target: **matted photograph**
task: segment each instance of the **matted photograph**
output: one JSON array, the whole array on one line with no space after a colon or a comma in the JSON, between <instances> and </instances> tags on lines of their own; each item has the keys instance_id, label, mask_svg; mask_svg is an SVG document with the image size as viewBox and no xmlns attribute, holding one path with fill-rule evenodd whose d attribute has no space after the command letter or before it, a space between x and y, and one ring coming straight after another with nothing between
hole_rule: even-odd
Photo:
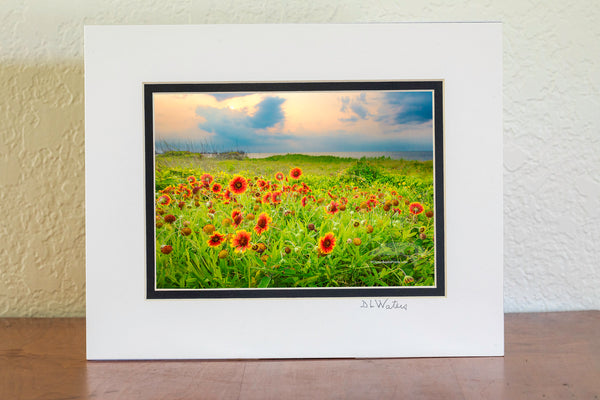
<instances>
[{"instance_id":1,"label":"matted photograph","mask_svg":"<svg viewBox=\"0 0 600 400\"><path fill-rule=\"evenodd\" d=\"M503 354L502 249L502 31L500 23L127 26L92 26L85 29L86 183L86 342L88 359L211 359L487 356ZM390 42L401 43L402 51L389 51ZM110 182L110 195L100 182Z\"/></svg>"},{"instance_id":2,"label":"matted photograph","mask_svg":"<svg viewBox=\"0 0 600 400\"><path fill-rule=\"evenodd\" d=\"M395 82L343 82L188 84L145 84L148 254L148 298L213 297L321 297L413 295L444 295L443 218L443 106L441 81Z\"/></svg>"}]
</instances>

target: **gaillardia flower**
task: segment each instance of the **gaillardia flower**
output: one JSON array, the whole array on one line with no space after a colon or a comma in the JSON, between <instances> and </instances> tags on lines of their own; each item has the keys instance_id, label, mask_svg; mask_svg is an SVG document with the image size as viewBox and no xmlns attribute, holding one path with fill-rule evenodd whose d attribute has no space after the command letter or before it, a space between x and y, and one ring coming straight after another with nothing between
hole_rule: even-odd
<instances>
[{"instance_id":1,"label":"gaillardia flower","mask_svg":"<svg viewBox=\"0 0 600 400\"><path fill-rule=\"evenodd\" d=\"M205 173L200 177L200 181L204 184L205 187L208 187L213 180L213 178L211 174Z\"/></svg>"},{"instance_id":2,"label":"gaillardia flower","mask_svg":"<svg viewBox=\"0 0 600 400\"><path fill-rule=\"evenodd\" d=\"M197 182L196 178L193 176L189 176L188 175L187 180L190 184L195 184L193 183Z\"/></svg>"},{"instance_id":3,"label":"gaillardia flower","mask_svg":"<svg viewBox=\"0 0 600 400\"><path fill-rule=\"evenodd\" d=\"M217 232L213 232L215 233L211 236L210 236L207 242L209 246L214 247L216 247L222 244L226 238L226 235L223 235Z\"/></svg>"},{"instance_id":4,"label":"gaillardia flower","mask_svg":"<svg viewBox=\"0 0 600 400\"><path fill-rule=\"evenodd\" d=\"M422 204L418 202L414 202L409 204L409 210L412 214L417 215L423 212L424 210L424 208Z\"/></svg>"},{"instance_id":5,"label":"gaillardia flower","mask_svg":"<svg viewBox=\"0 0 600 400\"><path fill-rule=\"evenodd\" d=\"M325 236L320 238L319 241L319 249L322 254L330 254L333 250L335 246L336 242L335 236L334 236L333 232L328 232Z\"/></svg>"},{"instance_id":6,"label":"gaillardia flower","mask_svg":"<svg viewBox=\"0 0 600 400\"><path fill-rule=\"evenodd\" d=\"M172 200L169 195L165 194L163 194L158 198L157 203L164 206L168 206L171 202Z\"/></svg>"},{"instance_id":7,"label":"gaillardia flower","mask_svg":"<svg viewBox=\"0 0 600 400\"><path fill-rule=\"evenodd\" d=\"M242 212L239 210L236 209L232 211L231 218L233 222L234 223L232 223L234 227L238 227L244 219Z\"/></svg>"},{"instance_id":8,"label":"gaillardia flower","mask_svg":"<svg viewBox=\"0 0 600 400\"><path fill-rule=\"evenodd\" d=\"M220 192L222 188L221 184L217 183L216 183L212 185L211 191L216 194Z\"/></svg>"},{"instance_id":9,"label":"gaillardia flower","mask_svg":"<svg viewBox=\"0 0 600 400\"><path fill-rule=\"evenodd\" d=\"M269 229L269 225L272 221L272 220L267 214L267 213L262 212L264 213L259 214L257 220L256 225L254 228L255 232L260 235L261 234Z\"/></svg>"},{"instance_id":10,"label":"gaillardia flower","mask_svg":"<svg viewBox=\"0 0 600 400\"><path fill-rule=\"evenodd\" d=\"M244 230L238 230L235 235L232 239L231 243L235 250L239 252L243 252L251 247L251 234Z\"/></svg>"},{"instance_id":11,"label":"gaillardia flower","mask_svg":"<svg viewBox=\"0 0 600 400\"><path fill-rule=\"evenodd\" d=\"M243 194L246 190L248 186L248 183L246 179L241 176L237 175L229 182L229 189L232 192L236 194Z\"/></svg>"},{"instance_id":12,"label":"gaillardia flower","mask_svg":"<svg viewBox=\"0 0 600 400\"><path fill-rule=\"evenodd\" d=\"M284 178L284 174L280 172L277 172L275 175L276 180L278 181L282 181Z\"/></svg>"},{"instance_id":13,"label":"gaillardia flower","mask_svg":"<svg viewBox=\"0 0 600 400\"><path fill-rule=\"evenodd\" d=\"M294 179L299 179L302 174L302 170L300 168L296 167L296 168L291 169L290 173L290 177Z\"/></svg>"},{"instance_id":14,"label":"gaillardia flower","mask_svg":"<svg viewBox=\"0 0 600 400\"><path fill-rule=\"evenodd\" d=\"M282 195L282 193L278 191L276 191L271 193L271 200L273 204L277 204L281 203Z\"/></svg>"},{"instance_id":15,"label":"gaillardia flower","mask_svg":"<svg viewBox=\"0 0 600 400\"><path fill-rule=\"evenodd\" d=\"M267 182L266 181L262 179L258 179L256 183L260 190L262 190L267 186Z\"/></svg>"},{"instance_id":16,"label":"gaillardia flower","mask_svg":"<svg viewBox=\"0 0 600 400\"><path fill-rule=\"evenodd\" d=\"M215 231L215 226L211 224L208 224L203 227L204 234L205 233L208 235L212 235Z\"/></svg>"},{"instance_id":17,"label":"gaillardia flower","mask_svg":"<svg viewBox=\"0 0 600 400\"><path fill-rule=\"evenodd\" d=\"M271 203L272 198L272 194L273 193L269 192L262 197L261 201L263 204L267 204Z\"/></svg>"},{"instance_id":18,"label":"gaillardia flower","mask_svg":"<svg viewBox=\"0 0 600 400\"><path fill-rule=\"evenodd\" d=\"M166 254L167 254L171 253L172 249L172 246L170 245L162 245L160 248L161 253Z\"/></svg>"},{"instance_id":19,"label":"gaillardia flower","mask_svg":"<svg viewBox=\"0 0 600 400\"><path fill-rule=\"evenodd\" d=\"M336 214L339 210L338 205L335 201L332 201L329 205L325 207L326 211L328 214L332 215Z\"/></svg>"}]
</instances>

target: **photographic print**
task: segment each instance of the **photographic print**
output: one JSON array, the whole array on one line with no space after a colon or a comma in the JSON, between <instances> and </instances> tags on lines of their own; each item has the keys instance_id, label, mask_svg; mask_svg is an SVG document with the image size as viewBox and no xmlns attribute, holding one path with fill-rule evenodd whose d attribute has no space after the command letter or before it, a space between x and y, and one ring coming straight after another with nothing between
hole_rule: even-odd
<instances>
[{"instance_id":1,"label":"photographic print","mask_svg":"<svg viewBox=\"0 0 600 400\"><path fill-rule=\"evenodd\" d=\"M395 81L391 82L313 82L281 83L145 84L147 237L147 298L427 296L444 296L443 151L443 81Z\"/></svg>"}]
</instances>

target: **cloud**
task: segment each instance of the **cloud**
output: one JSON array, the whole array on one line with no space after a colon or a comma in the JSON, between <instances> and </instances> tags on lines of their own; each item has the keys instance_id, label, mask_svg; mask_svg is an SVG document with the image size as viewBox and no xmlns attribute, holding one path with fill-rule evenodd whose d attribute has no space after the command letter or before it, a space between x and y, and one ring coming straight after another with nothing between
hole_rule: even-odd
<instances>
[{"instance_id":1,"label":"cloud","mask_svg":"<svg viewBox=\"0 0 600 400\"><path fill-rule=\"evenodd\" d=\"M432 107L433 102L431 92L387 92L384 97L385 106L383 112L379 116L377 120L383 121L389 124L421 124L432 120L433 116Z\"/></svg>"},{"instance_id":2,"label":"cloud","mask_svg":"<svg viewBox=\"0 0 600 400\"><path fill-rule=\"evenodd\" d=\"M366 95L364 92L352 98L349 96L343 96L339 98L341 104L340 111L346 115L338 119L341 122L349 122L353 123L360 120L364 120L368 119L371 115L366 105L367 104Z\"/></svg>"},{"instance_id":3,"label":"cloud","mask_svg":"<svg viewBox=\"0 0 600 400\"><path fill-rule=\"evenodd\" d=\"M249 115L246 109L240 109L218 108L206 106L198 106L195 113L205 119L197 126L204 131L214 134L213 139L220 147L228 149L241 147L250 150L268 141L284 139L289 139L291 135L283 135L264 131L268 128L272 128L285 121L285 115L281 107L285 99L278 97L265 97L256 107L255 115Z\"/></svg>"},{"instance_id":4,"label":"cloud","mask_svg":"<svg viewBox=\"0 0 600 400\"><path fill-rule=\"evenodd\" d=\"M344 113L347 112L350 99L348 96L343 96L339 99L342 104L340 111Z\"/></svg>"},{"instance_id":5,"label":"cloud","mask_svg":"<svg viewBox=\"0 0 600 400\"><path fill-rule=\"evenodd\" d=\"M273 126L283 121L285 118L281 105L285 102L285 99L280 97L267 97L257 105L257 111L252 118L250 116L250 123L252 127L260 129L265 129Z\"/></svg>"},{"instance_id":6,"label":"cloud","mask_svg":"<svg viewBox=\"0 0 600 400\"><path fill-rule=\"evenodd\" d=\"M215 98L218 102L220 102L224 100L232 98L248 96L248 95L252 95L254 93L205 93Z\"/></svg>"},{"instance_id":7,"label":"cloud","mask_svg":"<svg viewBox=\"0 0 600 400\"><path fill-rule=\"evenodd\" d=\"M359 117L362 119L366 119L367 118L369 114L367 108L363 105L359 103L352 103L351 107L350 107L353 112Z\"/></svg>"}]
</instances>

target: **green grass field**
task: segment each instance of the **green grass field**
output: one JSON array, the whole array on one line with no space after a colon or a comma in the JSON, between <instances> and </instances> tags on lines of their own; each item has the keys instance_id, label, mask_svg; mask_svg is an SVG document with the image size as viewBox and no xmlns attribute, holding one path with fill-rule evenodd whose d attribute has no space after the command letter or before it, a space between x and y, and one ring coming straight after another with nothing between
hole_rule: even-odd
<instances>
[{"instance_id":1,"label":"green grass field","mask_svg":"<svg viewBox=\"0 0 600 400\"><path fill-rule=\"evenodd\" d=\"M287 155L258 159L243 158L238 156L209 158L185 151L156 155L156 288L212 288L434 286L433 166L431 161L424 162L386 159L356 159L325 156Z\"/></svg>"}]
</instances>

